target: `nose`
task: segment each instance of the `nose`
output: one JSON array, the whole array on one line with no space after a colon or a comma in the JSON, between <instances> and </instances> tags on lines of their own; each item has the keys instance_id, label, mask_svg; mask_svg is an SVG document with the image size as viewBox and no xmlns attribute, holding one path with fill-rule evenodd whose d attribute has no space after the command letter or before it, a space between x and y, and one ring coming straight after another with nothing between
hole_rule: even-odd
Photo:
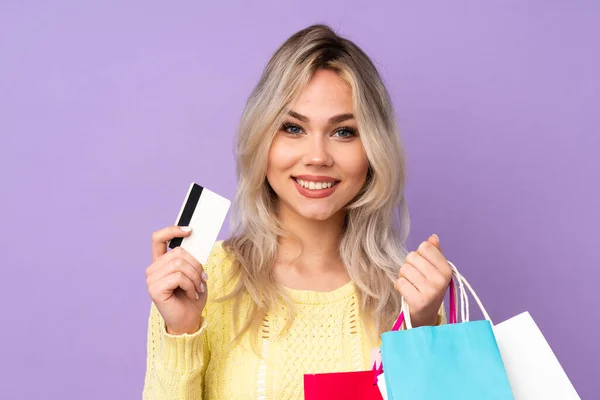
<instances>
[{"instance_id":1,"label":"nose","mask_svg":"<svg viewBox=\"0 0 600 400\"><path fill-rule=\"evenodd\" d=\"M307 140L303 158L304 165L310 166L308 165L320 167L325 166L329 167L333 165L333 158L329 149L327 139L322 135L309 135L309 140Z\"/></svg>"}]
</instances>

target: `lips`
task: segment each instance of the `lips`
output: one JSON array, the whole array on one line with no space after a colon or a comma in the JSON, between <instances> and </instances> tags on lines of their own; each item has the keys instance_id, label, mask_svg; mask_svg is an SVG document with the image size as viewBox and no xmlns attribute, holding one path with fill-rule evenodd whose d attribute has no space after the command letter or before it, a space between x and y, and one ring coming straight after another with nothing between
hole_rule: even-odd
<instances>
[{"instance_id":1,"label":"lips","mask_svg":"<svg viewBox=\"0 0 600 400\"><path fill-rule=\"evenodd\" d=\"M304 196L310 198L322 198L330 196L337 188L340 181L330 177L322 176L314 176L300 175L295 177L291 177L298 192ZM306 186L308 181L308 188L303 186L299 181L300 180ZM321 186L321 188L317 190L317 186Z\"/></svg>"},{"instance_id":2,"label":"lips","mask_svg":"<svg viewBox=\"0 0 600 400\"><path fill-rule=\"evenodd\" d=\"M332 177L327 176L307 175L297 175L292 177L299 185L309 190L321 190L330 188L336 184L340 182L340 181Z\"/></svg>"}]
</instances>

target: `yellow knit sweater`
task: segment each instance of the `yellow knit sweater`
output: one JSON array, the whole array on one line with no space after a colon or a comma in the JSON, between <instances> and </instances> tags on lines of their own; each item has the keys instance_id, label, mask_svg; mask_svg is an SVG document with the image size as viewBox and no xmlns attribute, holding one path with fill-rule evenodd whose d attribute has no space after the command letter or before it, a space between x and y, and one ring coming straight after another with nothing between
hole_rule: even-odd
<instances>
[{"instance_id":1,"label":"yellow knit sweater","mask_svg":"<svg viewBox=\"0 0 600 400\"><path fill-rule=\"evenodd\" d=\"M358 292L355 285L351 282L331 292L318 292L287 289L296 304L297 314L290 331L281 337L276 334L285 323L285 312L271 312L263 322L261 336L261 358L251 351L247 338L245 345L228 349L226 345L232 342L233 335L231 302L214 302L210 300L224 295L233 283L226 282L227 270L231 264L222 246L222 242L217 242L205 267L208 277L209 298L200 330L194 334L172 335L166 333L165 324L154 304L151 305L147 343L147 364L143 396L144 400L303 399L303 374L310 373L365 370L371 368L371 350L380 346L380 342L370 342L359 313ZM250 304L250 297L245 297L246 306Z\"/></svg>"}]
</instances>

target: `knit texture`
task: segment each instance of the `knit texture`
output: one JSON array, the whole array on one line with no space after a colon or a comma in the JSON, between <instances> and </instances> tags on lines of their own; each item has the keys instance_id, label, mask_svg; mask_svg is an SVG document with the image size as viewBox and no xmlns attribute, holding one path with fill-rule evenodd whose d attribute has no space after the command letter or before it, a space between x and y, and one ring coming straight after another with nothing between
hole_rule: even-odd
<instances>
[{"instance_id":1,"label":"knit texture","mask_svg":"<svg viewBox=\"0 0 600 400\"><path fill-rule=\"evenodd\" d=\"M359 294L353 281L331 292L321 292L287 289L296 306L297 314L289 331L284 335L277 334L285 324L285 312L282 308L269 313L262 324L260 335L261 358L252 351L247 338L234 348L228 346L233 340L232 300L224 302L210 301L229 292L234 282L227 282L231 262L219 241L215 245L207 263L204 267L209 277L207 282L209 297L201 327L195 334L171 335L167 333L164 321L153 303L150 309L147 342L147 363L143 396L145 400L297 399L303 399L303 375L311 373L365 370L371 368L371 349L380 346L380 341L370 342L360 315L359 304ZM243 307L249 307L251 303L249 296L244 296ZM441 319L445 320L442 307Z\"/></svg>"}]
</instances>

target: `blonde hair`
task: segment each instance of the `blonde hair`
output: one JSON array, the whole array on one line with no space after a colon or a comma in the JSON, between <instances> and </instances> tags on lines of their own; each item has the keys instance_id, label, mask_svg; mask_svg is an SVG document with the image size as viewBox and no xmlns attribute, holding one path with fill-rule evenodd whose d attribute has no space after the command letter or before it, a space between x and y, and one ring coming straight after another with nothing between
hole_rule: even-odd
<instances>
[{"instance_id":1,"label":"blonde hair","mask_svg":"<svg viewBox=\"0 0 600 400\"><path fill-rule=\"evenodd\" d=\"M234 299L234 324L237 340L249 331L252 345L256 352L259 328L268 311L285 304L288 314L286 329L291 325L294 315L294 308L284 289L274 279L272 269L278 250L278 236L287 234L280 225L277 214L277 197L266 180L268 153L274 136L283 123L290 108L317 69L333 70L351 87L355 117L369 165L366 183L359 193L346 207L345 225L339 247L340 257L360 293L360 306L363 314L371 323L373 336L389 329L400 310L400 296L393 286L407 253L404 245L409 229L409 217L404 194L405 176L404 156L389 95L375 66L366 54L353 42L338 35L328 25L316 24L295 33L274 53L247 102L240 121L236 151L237 160L236 171L238 184L231 215L233 235L223 243L233 262L233 274L237 279L237 285L224 299ZM239 324L241 296L245 292L252 298L252 306Z\"/></svg>"}]
</instances>

